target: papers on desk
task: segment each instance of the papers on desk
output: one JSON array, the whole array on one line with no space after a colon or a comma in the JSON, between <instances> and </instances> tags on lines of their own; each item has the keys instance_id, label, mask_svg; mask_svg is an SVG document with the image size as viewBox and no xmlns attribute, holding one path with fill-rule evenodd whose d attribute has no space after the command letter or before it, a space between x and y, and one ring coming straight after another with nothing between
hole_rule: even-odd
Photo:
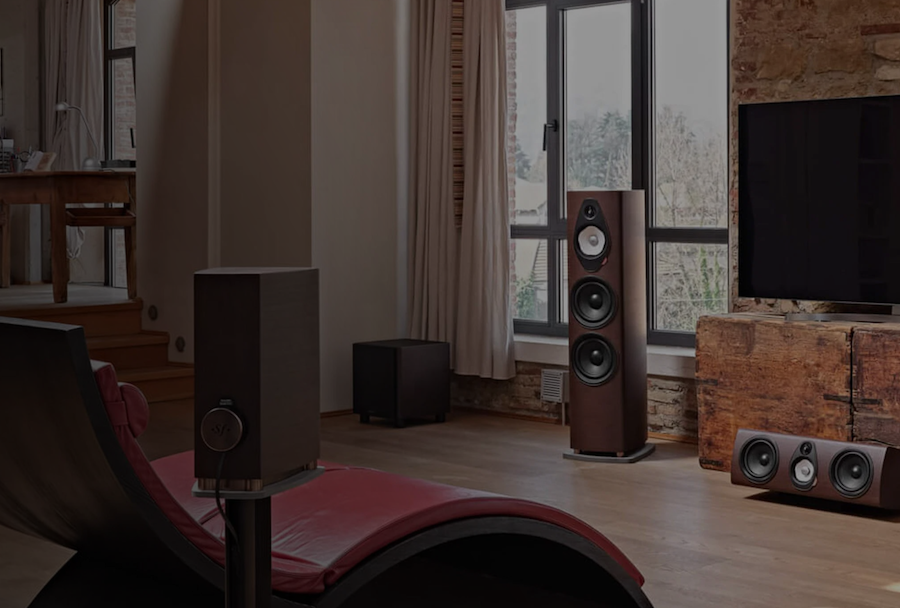
<instances>
[{"instance_id":1,"label":"papers on desk","mask_svg":"<svg viewBox=\"0 0 900 608\"><path fill-rule=\"evenodd\" d=\"M23 169L24 172L30 171L39 172L50 171L57 155L52 152L45 153L40 151L35 151L30 156L28 161Z\"/></svg>"}]
</instances>

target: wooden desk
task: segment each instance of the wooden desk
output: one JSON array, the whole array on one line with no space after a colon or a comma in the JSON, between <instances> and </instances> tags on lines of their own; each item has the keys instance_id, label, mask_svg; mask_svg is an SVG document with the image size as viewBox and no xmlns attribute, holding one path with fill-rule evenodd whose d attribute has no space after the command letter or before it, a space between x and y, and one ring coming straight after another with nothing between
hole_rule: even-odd
<instances>
[{"instance_id":1,"label":"wooden desk","mask_svg":"<svg viewBox=\"0 0 900 608\"><path fill-rule=\"evenodd\" d=\"M125 232L125 239L128 298L137 298L136 285L136 176L134 171L100 171L96 172L34 172L11 174L0 174L0 217L7 221L0 221L0 287L10 287L10 255L9 206L23 204L50 205L51 243L51 267L54 303L67 302L67 285L69 281L69 263L67 255L66 226L95 227L122 227ZM70 208L69 205L91 203L124 203L123 208Z\"/></svg>"}]
</instances>

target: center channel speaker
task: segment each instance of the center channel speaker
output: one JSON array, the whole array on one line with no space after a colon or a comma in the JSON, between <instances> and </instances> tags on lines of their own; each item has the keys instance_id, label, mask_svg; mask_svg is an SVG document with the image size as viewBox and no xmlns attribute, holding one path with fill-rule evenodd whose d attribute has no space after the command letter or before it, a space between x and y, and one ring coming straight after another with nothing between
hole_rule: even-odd
<instances>
[{"instance_id":1,"label":"center channel speaker","mask_svg":"<svg viewBox=\"0 0 900 608\"><path fill-rule=\"evenodd\" d=\"M300 268L217 268L194 273L195 389L195 475L201 490L214 490L218 478L221 490L256 491L304 470L315 468L319 455L320 394L318 269Z\"/></svg>"},{"instance_id":2,"label":"center channel speaker","mask_svg":"<svg viewBox=\"0 0 900 608\"><path fill-rule=\"evenodd\" d=\"M566 458L604 462L636 462L653 452L654 446L647 443L647 339L645 197L642 191L580 191L567 194L570 381L570 435L572 451L564 454Z\"/></svg>"},{"instance_id":3,"label":"center channel speaker","mask_svg":"<svg viewBox=\"0 0 900 608\"><path fill-rule=\"evenodd\" d=\"M733 484L793 494L802 494L828 500L862 504L868 506L893 510L900 509L900 450L887 446L825 440L744 429L739 429L736 436L732 458L731 480Z\"/></svg>"}]
</instances>

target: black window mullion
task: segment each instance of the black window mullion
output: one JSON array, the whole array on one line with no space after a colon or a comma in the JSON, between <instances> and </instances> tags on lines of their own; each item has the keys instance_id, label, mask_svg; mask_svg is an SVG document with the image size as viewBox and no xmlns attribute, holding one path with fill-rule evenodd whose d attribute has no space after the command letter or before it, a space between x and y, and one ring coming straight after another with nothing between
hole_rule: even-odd
<instances>
[{"instance_id":1,"label":"black window mullion","mask_svg":"<svg viewBox=\"0 0 900 608\"><path fill-rule=\"evenodd\" d=\"M113 9L114 2L110 0L105 0L103 10L104 77L103 95L104 127L103 141L105 149L103 156L109 158L112 140L111 132L112 118L112 106L113 84L112 63L109 58L109 50L113 43ZM108 228L104 228L104 286L112 286L114 282L114 270L112 261L114 257L114 240Z\"/></svg>"},{"instance_id":2,"label":"black window mullion","mask_svg":"<svg viewBox=\"0 0 900 608\"><path fill-rule=\"evenodd\" d=\"M727 228L666 228L650 227L648 230L648 241L652 243L659 242L682 243L719 244L728 244L728 232Z\"/></svg>"},{"instance_id":3,"label":"black window mullion","mask_svg":"<svg viewBox=\"0 0 900 608\"><path fill-rule=\"evenodd\" d=\"M548 53L547 68L547 116L548 124L556 124L556 131L547 129L548 226L553 231L565 233L565 223L561 216L565 203L563 199L564 161L564 141L563 136L565 132L564 99L565 66L562 46L564 38L565 21L558 0L549 0L547 18L548 30L547 49Z\"/></svg>"},{"instance_id":4,"label":"black window mullion","mask_svg":"<svg viewBox=\"0 0 900 608\"><path fill-rule=\"evenodd\" d=\"M135 47L124 47L112 49L113 48L107 48L105 52L105 57L107 61L110 61L120 59L133 59L135 55Z\"/></svg>"}]
</instances>

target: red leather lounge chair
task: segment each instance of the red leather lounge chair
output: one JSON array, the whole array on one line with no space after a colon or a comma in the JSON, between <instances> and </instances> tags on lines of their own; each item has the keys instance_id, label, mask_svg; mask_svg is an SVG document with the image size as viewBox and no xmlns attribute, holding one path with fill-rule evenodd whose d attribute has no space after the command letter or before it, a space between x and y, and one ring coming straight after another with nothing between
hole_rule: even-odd
<instances>
[{"instance_id":1,"label":"red leather lounge chair","mask_svg":"<svg viewBox=\"0 0 900 608\"><path fill-rule=\"evenodd\" d=\"M193 459L191 451L148 462L137 441L149 421L147 402L136 387L118 382L112 365L89 360L82 327L0 318L0 524L78 551L31 604L32 608L131 606L222 606L224 582L223 524L212 500L192 497ZM566 513L533 502L427 482L364 468L322 462L326 472L311 482L272 499L273 606L499 606L506 605L651 607L642 590L643 578L631 562L602 534Z\"/></svg>"}]
</instances>

